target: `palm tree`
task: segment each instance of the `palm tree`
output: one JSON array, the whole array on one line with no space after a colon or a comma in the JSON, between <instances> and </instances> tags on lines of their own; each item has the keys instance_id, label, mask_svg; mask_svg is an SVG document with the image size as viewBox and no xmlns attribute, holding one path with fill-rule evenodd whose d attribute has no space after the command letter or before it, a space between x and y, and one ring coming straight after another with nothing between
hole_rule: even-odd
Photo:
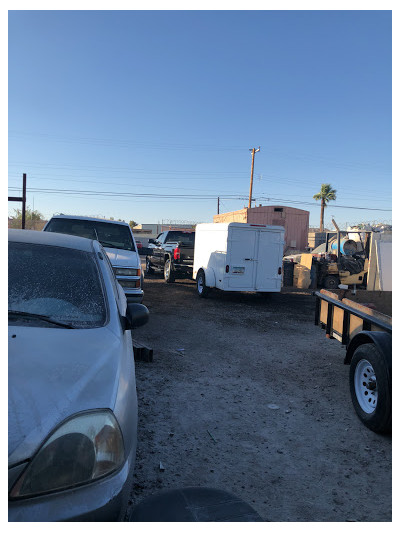
<instances>
[{"instance_id":1,"label":"palm tree","mask_svg":"<svg viewBox=\"0 0 400 533\"><path fill-rule=\"evenodd\" d=\"M312 197L316 200L321 200L320 228L320 232L324 232L324 210L328 202L332 200L336 200L336 190L332 189L331 184L322 184L320 192L319 192Z\"/></svg>"}]
</instances>

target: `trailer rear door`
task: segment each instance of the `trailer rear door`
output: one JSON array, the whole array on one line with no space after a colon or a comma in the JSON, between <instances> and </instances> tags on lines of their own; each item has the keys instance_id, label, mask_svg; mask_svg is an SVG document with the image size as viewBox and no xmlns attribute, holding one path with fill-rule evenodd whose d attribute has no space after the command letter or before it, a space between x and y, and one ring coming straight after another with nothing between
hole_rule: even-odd
<instances>
[{"instance_id":1,"label":"trailer rear door","mask_svg":"<svg viewBox=\"0 0 400 533\"><path fill-rule=\"evenodd\" d=\"M266 231L260 230L258 233L259 237L258 240L257 261L255 286L255 290L267 291L274 290L280 290L281 284L281 276L278 272L278 268L282 267L283 245L283 237L281 232L277 231Z\"/></svg>"},{"instance_id":2,"label":"trailer rear door","mask_svg":"<svg viewBox=\"0 0 400 533\"><path fill-rule=\"evenodd\" d=\"M234 226L229 228L228 238L227 265L229 265L229 272L224 275L228 278L228 289L250 290L254 290L255 271L256 263L256 255L258 239L258 232Z\"/></svg>"}]
</instances>

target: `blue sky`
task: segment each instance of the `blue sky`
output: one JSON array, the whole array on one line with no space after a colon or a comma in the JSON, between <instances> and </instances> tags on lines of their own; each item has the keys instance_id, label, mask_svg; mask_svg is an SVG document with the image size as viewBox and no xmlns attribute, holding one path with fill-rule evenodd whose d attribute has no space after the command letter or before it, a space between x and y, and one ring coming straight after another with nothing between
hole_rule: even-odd
<instances>
[{"instance_id":1,"label":"blue sky","mask_svg":"<svg viewBox=\"0 0 400 533\"><path fill-rule=\"evenodd\" d=\"M219 195L221 212L240 209L248 204L252 147L262 147L255 157L253 196L257 205L285 205L310 210L310 226L319 226L319 204L312 198L323 183L330 183L337 191L337 200L327 207L326 222L333 216L340 225L365 221L391 221L392 54L391 11L10 11L8 31L9 195L19 195L24 171L28 177L28 203L48 218L55 212L119 218L147 224L170 220L209 222L216 213ZM20 205L9 202L9 214Z\"/></svg>"}]
</instances>

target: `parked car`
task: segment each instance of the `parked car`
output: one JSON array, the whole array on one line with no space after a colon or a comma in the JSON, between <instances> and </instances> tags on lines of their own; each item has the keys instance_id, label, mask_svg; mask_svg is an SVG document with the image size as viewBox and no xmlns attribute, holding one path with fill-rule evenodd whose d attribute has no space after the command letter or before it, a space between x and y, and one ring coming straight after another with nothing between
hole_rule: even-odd
<instances>
[{"instance_id":1,"label":"parked car","mask_svg":"<svg viewBox=\"0 0 400 533\"><path fill-rule=\"evenodd\" d=\"M158 235L156 239L150 239L148 253L146 256L146 274L150 274L156 271L163 272L165 281L168 283L174 282L176 278L192 278L195 237L195 231L191 230L169 230Z\"/></svg>"},{"instance_id":2,"label":"parked car","mask_svg":"<svg viewBox=\"0 0 400 533\"><path fill-rule=\"evenodd\" d=\"M80 236L97 240L103 245L110 260L117 279L123 288L128 301L141 303L143 299L143 275L141 269L141 263L135 240L130 227L127 223L120 221L107 221L100 219L85 217L65 215L55 215L49 221L42 231L54 232Z\"/></svg>"},{"instance_id":3,"label":"parked car","mask_svg":"<svg viewBox=\"0 0 400 533\"><path fill-rule=\"evenodd\" d=\"M9 521L98 521L119 520L125 510L134 467L137 438L137 402L133 348L130 330L148 321L148 311L145 306L135 303L128 304L121 286L117 283L106 253L99 242L75 236L25 230L9 230L9 379L8 383Z\"/></svg>"}]
</instances>

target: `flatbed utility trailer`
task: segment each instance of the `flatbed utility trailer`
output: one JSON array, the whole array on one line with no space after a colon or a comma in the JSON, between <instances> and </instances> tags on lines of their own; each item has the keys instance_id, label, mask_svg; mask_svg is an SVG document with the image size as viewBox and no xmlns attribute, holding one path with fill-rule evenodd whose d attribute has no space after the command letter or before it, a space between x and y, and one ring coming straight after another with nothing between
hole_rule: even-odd
<instances>
[{"instance_id":1,"label":"flatbed utility trailer","mask_svg":"<svg viewBox=\"0 0 400 533\"><path fill-rule=\"evenodd\" d=\"M352 295L350 290L327 291L323 289L313 293L316 297L315 324L325 329L326 337L338 339L346 349L344 364L350 365L349 377L350 391L353 405L358 416L368 428L378 433L391 433L392 417L392 329L391 306L391 292L375 291L359 291Z\"/></svg>"}]
</instances>

